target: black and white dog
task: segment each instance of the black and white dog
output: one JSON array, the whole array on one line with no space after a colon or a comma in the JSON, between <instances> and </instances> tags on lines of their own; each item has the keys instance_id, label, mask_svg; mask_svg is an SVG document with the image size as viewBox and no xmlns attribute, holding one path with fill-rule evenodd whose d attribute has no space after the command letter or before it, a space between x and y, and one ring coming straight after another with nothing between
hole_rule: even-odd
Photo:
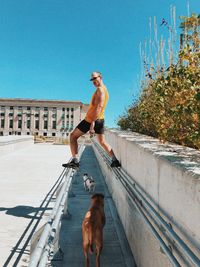
<instances>
[{"instance_id":1,"label":"black and white dog","mask_svg":"<svg viewBox=\"0 0 200 267\"><path fill-rule=\"evenodd\" d=\"M83 176L84 186L85 190L90 192L94 192L95 188L95 182L93 178L86 173L85 172Z\"/></svg>"}]
</instances>

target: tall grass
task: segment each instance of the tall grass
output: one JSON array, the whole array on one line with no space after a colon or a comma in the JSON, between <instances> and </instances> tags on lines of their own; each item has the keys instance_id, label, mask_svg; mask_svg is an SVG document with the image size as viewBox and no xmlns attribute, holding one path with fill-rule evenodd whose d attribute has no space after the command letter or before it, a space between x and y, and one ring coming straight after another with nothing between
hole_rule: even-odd
<instances>
[{"instance_id":1,"label":"tall grass","mask_svg":"<svg viewBox=\"0 0 200 267\"><path fill-rule=\"evenodd\" d=\"M200 24L200 17L193 13L191 16L181 17L180 27L181 31L179 38L178 38L176 26L176 7L170 6L170 22L164 19L158 24L155 17L149 20L149 28L150 32L149 39L144 44L140 44L140 55L142 68L141 71L141 85L142 93L138 100L134 102L124 115L119 118L118 125L123 129L128 129L160 138L163 142L170 141L200 149L200 36L199 32ZM168 33L166 40L162 34L158 33L158 29Z\"/></svg>"}]
</instances>

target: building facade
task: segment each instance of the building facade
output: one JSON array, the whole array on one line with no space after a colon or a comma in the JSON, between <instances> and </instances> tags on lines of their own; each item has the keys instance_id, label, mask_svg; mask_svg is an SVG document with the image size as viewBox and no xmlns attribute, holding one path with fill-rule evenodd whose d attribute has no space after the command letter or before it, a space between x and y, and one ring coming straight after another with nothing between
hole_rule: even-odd
<instances>
[{"instance_id":1,"label":"building facade","mask_svg":"<svg viewBox=\"0 0 200 267\"><path fill-rule=\"evenodd\" d=\"M0 98L0 135L31 135L52 136L67 137L69 134L85 116L89 105L77 101L49 100L22 99L6 98Z\"/></svg>"}]
</instances>

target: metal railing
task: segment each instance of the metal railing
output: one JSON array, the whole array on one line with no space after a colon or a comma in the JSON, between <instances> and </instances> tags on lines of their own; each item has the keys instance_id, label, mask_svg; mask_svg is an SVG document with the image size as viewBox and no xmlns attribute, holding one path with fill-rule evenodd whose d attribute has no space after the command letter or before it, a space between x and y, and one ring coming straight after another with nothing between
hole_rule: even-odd
<instances>
[{"instance_id":1,"label":"metal railing","mask_svg":"<svg viewBox=\"0 0 200 267\"><path fill-rule=\"evenodd\" d=\"M66 169L65 173L64 171L65 180L62 185L58 190L59 191L56 200L54 207L47 223L46 223L37 243L30 257L29 267L45 267L54 249L55 241L59 242L59 235L61 219L63 214L66 215L67 213L68 196L70 191L72 179L76 171L72 169ZM79 150L79 155L81 158L81 155L84 150L85 146L83 145L82 144Z\"/></svg>"},{"instance_id":2,"label":"metal railing","mask_svg":"<svg viewBox=\"0 0 200 267\"><path fill-rule=\"evenodd\" d=\"M158 213L150 202L149 198L146 194L139 186L134 180L134 179L127 174L122 168L114 168L113 171L118 179L126 190L131 201L141 215L147 225L150 229L152 233L159 243L163 251L167 256L172 265L173 266L180 267L181 265L178 260L173 253L173 249L181 260L185 261L187 266L191 266L200 267L200 258L195 255L195 254L188 246L179 236L172 228L171 224L167 223L160 214L160 210ZM109 156L105 152L96 141L92 140L93 144L107 165L110 166L111 161Z\"/></svg>"}]
</instances>

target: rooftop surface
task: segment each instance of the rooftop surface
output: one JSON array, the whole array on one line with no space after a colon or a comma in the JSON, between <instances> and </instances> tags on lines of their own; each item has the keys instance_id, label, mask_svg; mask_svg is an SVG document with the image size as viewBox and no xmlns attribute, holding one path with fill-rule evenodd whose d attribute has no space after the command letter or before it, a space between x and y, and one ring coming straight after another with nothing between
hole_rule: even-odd
<instances>
[{"instance_id":1,"label":"rooftop surface","mask_svg":"<svg viewBox=\"0 0 200 267\"><path fill-rule=\"evenodd\" d=\"M0 220L1 224L0 233L0 266L5 267L17 266L24 267L28 266L30 250L30 241L33 233L43 225L48 220L55 202L52 191L63 169L60 164L69 160L70 156L69 146L45 144L29 144L24 148L14 150L3 156L0 154L1 165L0 166ZM83 218L90 205L90 194L84 190L82 175L86 172L94 177L96 184L95 192L102 192L105 196L105 202L106 224L104 230L104 246L101 258L102 266L107 267L130 267L135 266L132 254L114 204L106 185L95 155L91 146L87 146L82 155L80 168L73 179L72 189L75 196L69 199L69 209L71 217L67 219L63 219L60 234L60 243L61 247L64 252L64 257L63 261L53 261L51 266L56 267L66 266L75 267L84 266L84 259L82 247L82 243L81 226ZM91 261L94 266L95 255L91 255Z\"/></svg>"},{"instance_id":2,"label":"rooftop surface","mask_svg":"<svg viewBox=\"0 0 200 267\"><path fill-rule=\"evenodd\" d=\"M64 145L38 144L29 144L24 148L13 150L2 157L1 150L6 147L4 146L0 147L0 221L0 267L6 267L17 266L24 267L28 265L27 263L29 258L29 243L32 235L32 231L34 230L46 221L51 211L52 206L54 202L48 203L51 194L51 190L62 171L61 163L69 160L70 156L69 147ZM12 139L4 137L4 142ZM12 146L11 144L6 146Z\"/></svg>"}]
</instances>

